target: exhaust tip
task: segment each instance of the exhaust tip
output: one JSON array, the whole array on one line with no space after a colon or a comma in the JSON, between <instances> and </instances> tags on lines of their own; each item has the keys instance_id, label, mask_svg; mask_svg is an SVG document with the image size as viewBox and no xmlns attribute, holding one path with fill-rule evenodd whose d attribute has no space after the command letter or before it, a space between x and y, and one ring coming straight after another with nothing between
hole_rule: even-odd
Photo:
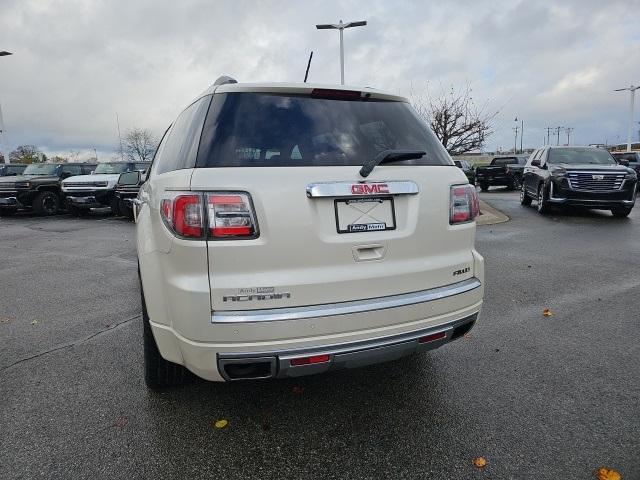
<instances>
[{"instance_id":1,"label":"exhaust tip","mask_svg":"<svg viewBox=\"0 0 640 480\"><path fill-rule=\"evenodd\" d=\"M225 379L230 381L241 380L245 380L266 379L276 377L276 361L275 357L262 357L260 358L232 359L219 359L219 370L221 374Z\"/></svg>"}]
</instances>

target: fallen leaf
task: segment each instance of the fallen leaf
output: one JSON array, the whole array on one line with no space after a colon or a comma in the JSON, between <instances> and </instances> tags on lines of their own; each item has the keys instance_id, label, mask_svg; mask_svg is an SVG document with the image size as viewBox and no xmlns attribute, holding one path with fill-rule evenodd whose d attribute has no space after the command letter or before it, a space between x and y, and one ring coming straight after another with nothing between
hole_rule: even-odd
<instances>
[{"instance_id":1,"label":"fallen leaf","mask_svg":"<svg viewBox=\"0 0 640 480\"><path fill-rule=\"evenodd\" d=\"M8 323L12 321L12 319L8 317L0 317L0 323Z\"/></svg>"},{"instance_id":2,"label":"fallen leaf","mask_svg":"<svg viewBox=\"0 0 640 480\"><path fill-rule=\"evenodd\" d=\"M31 325L37 325L39 323L38 320L33 320L31 323Z\"/></svg>"},{"instance_id":3,"label":"fallen leaf","mask_svg":"<svg viewBox=\"0 0 640 480\"><path fill-rule=\"evenodd\" d=\"M463 337L467 339L471 338L471 335L468 333L464 334Z\"/></svg>"},{"instance_id":4,"label":"fallen leaf","mask_svg":"<svg viewBox=\"0 0 640 480\"><path fill-rule=\"evenodd\" d=\"M228 421L224 419L220 419L220 420L215 421L214 426L215 428L220 429L226 428L229 424L229 422Z\"/></svg>"},{"instance_id":5,"label":"fallen leaf","mask_svg":"<svg viewBox=\"0 0 640 480\"><path fill-rule=\"evenodd\" d=\"M545 308L543 311L543 316L548 317L553 315L553 314L549 308Z\"/></svg>"},{"instance_id":6,"label":"fallen leaf","mask_svg":"<svg viewBox=\"0 0 640 480\"><path fill-rule=\"evenodd\" d=\"M602 468L601 468L596 471L596 476L598 480L621 480L622 477L621 477L620 473L612 469Z\"/></svg>"},{"instance_id":7,"label":"fallen leaf","mask_svg":"<svg viewBox=\"0 0 640 480\"><path fill-rule=\"evenodd\" d=\"M271 411L266 411L263 416L262 418L261 425L263 431L269 431L271 428Z\"/></svg>"},{"instance_id":8,"label":"fallen leaf","mask_svg":"<svg viewBox=\"0 0 640 480\"><path fill-rule=\"evenodd\" d=\"M304 388L299 386L294 386L292 390L293 394L298 395L302 395L304 392Z\"/></svg>"},{"instance_id":9,"label":"fallen leaf","mask_svg":"<svg viewBox=\"0 0 640 480\"><path fill-rule=\"evenodd\" d=\"M487 460L483 457L477 457L473 459L473 465L477 468L481 469L485 467L487 464Z\"/></svg>"},{"instance_id":10,"label":"fallen leaf","mask_svg":"<svg viewBox=\"0 0 640 480\"><path fill-rule=\"evenodd\" d=\"M123 416L121 417L120 417L115 421L114 426L121 428L125 427L128 423L128 417L124 416Z\"/></svg>"}]
</instances>

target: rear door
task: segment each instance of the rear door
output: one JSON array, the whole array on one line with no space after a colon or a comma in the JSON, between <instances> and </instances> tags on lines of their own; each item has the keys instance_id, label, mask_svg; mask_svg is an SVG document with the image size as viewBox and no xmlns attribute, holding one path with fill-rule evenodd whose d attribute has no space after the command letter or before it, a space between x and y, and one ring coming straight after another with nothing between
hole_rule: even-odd
<instances>
[{"instance_id":1,"label":"rear door","mask_svg":"<svg viewBox=\"0 0 640 480\"><path fill-rule=\"evenodd\" d=\"M309 305L363 299L419 291L460 281L473 275L474 224L449 225L449 213L451 185L468 183L462 171L455 166L433 134L404 102L336 98L322 92L318 97L269 93L215 94L203 131L197 162L191 180L191 190L209 192L206 207L211 235L207 242L212 310L240 310ZM366 179L358 174L363 163L381 151L398 149L420 149L427 153L420 159L378 166ZM235 237L232 233L244 220L252 226Z\"/></svg>"}]
</instances>

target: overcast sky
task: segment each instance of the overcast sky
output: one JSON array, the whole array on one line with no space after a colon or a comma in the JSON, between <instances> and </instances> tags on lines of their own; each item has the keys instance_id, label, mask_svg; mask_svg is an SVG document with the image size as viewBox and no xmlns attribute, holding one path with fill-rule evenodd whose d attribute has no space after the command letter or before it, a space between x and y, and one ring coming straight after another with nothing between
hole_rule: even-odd
<instances>
[{"instance_id":1,"label":"overcast sky","mask_svg":"<svg viewBox=\"0 0 640 480\"><path fill-rule=\"evenodd\" d=\"M51 0L0 0L0 49L14 52L13 56L0 58L0 98L10 145L35 144L49 154L81 150L81 158L96 148L102 160L113 157L118 140L116 111L122 132L133 126L151 129L158 137L187 103L223 73L244 81L302 81L309 52L315 51L308 81L324 83L339 83L339 48L337 31L317 31L314 24L367 19L369 25L345 31L346 84L377 87L405 95L420 91L471 85L476 103L488 102L489 111L498 111L488 149L513 147L514 117L524 119L524 146L537 147L545 140L547 126L573 126L572 143L626 142L629 95L611 90L640 82L640 0L612 1L578 0L553 2L480 0L452 2L348 1L277 1L269 2L190 0L165 2L154 0L55 1ZM635 114L634 140L638 140L640 114Z\"/></svg>"}]
</instances>

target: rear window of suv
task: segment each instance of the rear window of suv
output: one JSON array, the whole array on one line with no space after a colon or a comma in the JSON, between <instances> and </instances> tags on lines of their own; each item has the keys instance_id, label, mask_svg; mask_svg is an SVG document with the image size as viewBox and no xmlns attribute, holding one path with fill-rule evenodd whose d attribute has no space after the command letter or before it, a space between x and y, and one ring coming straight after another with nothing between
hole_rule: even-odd
<instances>
[{"instance_id":1,"label":"rear window of suv","mask_svg":"<svg viewBox=\"0 0 640 480\"><path fill-rule=\"evenodd\" d=\"M428 153L420 159L397 162L412 165L453 165L452 161L436 137L407 103L394 101L366 100L337 100L294 95L290 96L258 93L227 93L215 95L203 128L197 163L197 167L266 167L289 166L359 166L382 151L394 149L419 149Z\"/></svg>"}]
</instances>

